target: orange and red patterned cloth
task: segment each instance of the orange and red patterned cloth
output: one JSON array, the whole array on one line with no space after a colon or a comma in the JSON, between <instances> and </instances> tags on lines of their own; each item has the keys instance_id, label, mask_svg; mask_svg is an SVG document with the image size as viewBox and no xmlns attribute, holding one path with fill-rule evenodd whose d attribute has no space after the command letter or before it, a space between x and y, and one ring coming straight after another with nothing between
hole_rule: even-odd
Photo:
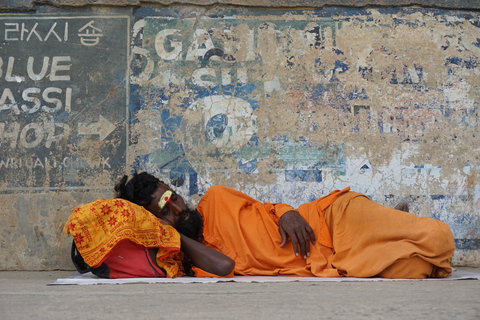
<instances>
[{"instance_id":1,"label":"orange and red patterned cloth","mask_svg":"<svg viewBox=\"0 0 480 320\"><path fill-rule=\"evenodd\" d=\"M125 249L138 247L143 248L158 248L156 256L156 263L160 269L165 270L167 277L173 278L185 275L182 263L183 255L180 251L180 234L171 226L162 224L158 218L141 206L122 199L115 198L113 199L101 199L74 209L63 230L65 234L71 234L80 253L87 264L94 268L98 267L109 258L114 251L119 248ZM129 246L124 243L128 241L138 246Z\"/></svg>"}]
</instances>

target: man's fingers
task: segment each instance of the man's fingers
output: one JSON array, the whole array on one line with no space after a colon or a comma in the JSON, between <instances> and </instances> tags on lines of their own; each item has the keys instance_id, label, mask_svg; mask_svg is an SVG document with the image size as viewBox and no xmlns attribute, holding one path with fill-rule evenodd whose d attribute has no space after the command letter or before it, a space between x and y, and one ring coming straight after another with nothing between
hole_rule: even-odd
<instances>
[{"instance_id":1,"label":"man's fingers","mask_svg":"<svg viewBox=\"0 0 480 320\"><path fill-rule=\"evenodd\" d=\"M280 247L284 247L287 241L287 237L286 233L282 227L279 227L279 231L281 236L281 242Z\"/></svg>"},{"instance_id":2,"label":"man's fingers","mask_svg":"<svg viewBox=\"0 0 480 320\"><path fill-rule=\"evenodd\" d=\"M313 230L309 225L306 230L307 230L308 234L309 237L312 244L315 244L315 235Z\"/></svg>"},{"instance_id":3,"label":"man's fingers","mask_svg":"<svg viewBox=\"0 0 480 320\"><path fill-rule=\"evenodd\" d=\"M309 257L310 249L310 243L308 235L305 229L301 229L300 232L301 233L298 238L299 239L299 243L301 255L305 260L307 258L307 254Z\"/></svg>"},{"instance_id":4,"label":"man's fingers","mask_svg":"<svg viewBox=\"0 0 480 320\"><path fill-rule=\"evenodd\" d=\"M279 231L281 235L281 247L284 247L288 241L288 237L292 242L293 246L295 255L298 256L300 252L302 258L307 258L310 254L310 250L311 246L310 243L315 244L315 235L313 230L308 224L302 216L300 216L298 212L294 210L290 210L282 215L282 216L279 220Z\"/></svg>"},{"instance_id":5,"label":"man's fingers","mask_svg":"<svg viewBox=\"0 0 480 320\"><path fill-rule=\"evenodd\" d=\"M308 232L305 230L303 231L305 242L305 253L306 255L304 257L305 259L310 256L310 244Z\"/></svg>"},{"instance_id":6,"label":"man's fingers","mask_svg":"<svg viewBox=\"0 0 480 320\"><path fill-rule=\"evenodd\" d=\"M290 238L292 243L295 255L296 256L298 256L298 243L296 235L293 234Z\"/></svg>"}]
</instances>

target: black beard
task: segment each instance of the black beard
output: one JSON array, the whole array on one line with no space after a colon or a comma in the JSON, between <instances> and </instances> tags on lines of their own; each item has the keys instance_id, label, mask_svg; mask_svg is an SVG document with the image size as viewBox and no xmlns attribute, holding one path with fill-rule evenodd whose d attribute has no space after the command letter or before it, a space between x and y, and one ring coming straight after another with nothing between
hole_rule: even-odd
<instances>
[{"instance_id":1,"label":"black beard","mask_svg":"<svg viewBox=\"0 0 480 320\"><path fill-rule=\"evenodd\" d=\"M177 231L185 236L186 236L197 241L201 241L203 228L203 219L200 213L195 209L184 209L180 214L179 218L174 226Z\"/></svg>"}]
</instances>

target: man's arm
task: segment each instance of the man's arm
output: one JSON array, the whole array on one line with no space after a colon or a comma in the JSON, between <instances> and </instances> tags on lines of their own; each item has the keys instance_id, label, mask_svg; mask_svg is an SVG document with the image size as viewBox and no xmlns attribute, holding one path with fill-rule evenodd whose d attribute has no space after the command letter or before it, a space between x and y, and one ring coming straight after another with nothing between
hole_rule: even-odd
<instances>
[{"instance_id":1,"label":"man's arm","mask_svg":"<svg viewBox=\"0 0 480 320\"><path fill-rule=\"evenodd\" d=\"M298 256L300 247L300 252L301 256L305 259L310 255L310 242L315 245L315 235L313 230L308 224L302 216L295 210L291 210L286 212L280 217L279 222L279 230L281 237L282 241L279 247L284 247L287 242L289 236L291 240L293 245L295 255Z\"/></svg>"},{"instance_id":2,"label":"man's arm","mask_svg":"<svg viewBox=\"0 0 480 320\"><path fill-rule=\"evenodd\" d=\"M220 276L226 276L231 273L235 266L235 262L231 258L192 239L180 234L181 242L181 250L190 259L194 266L213 274Z\"/></svg>"}]
</instances>

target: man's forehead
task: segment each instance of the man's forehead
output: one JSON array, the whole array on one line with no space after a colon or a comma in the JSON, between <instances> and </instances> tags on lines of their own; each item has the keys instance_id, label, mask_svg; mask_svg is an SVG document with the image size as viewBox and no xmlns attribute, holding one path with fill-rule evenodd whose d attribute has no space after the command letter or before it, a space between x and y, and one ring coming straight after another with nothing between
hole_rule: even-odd
<instances>
[{"instance_id":1,"label":"man's forehead","mask_svg":"<svg viewBox=\"0 0 480 320\"><path fill-rule=\"evenodd\" d=\"M163 191L172 190L173 192L173 189L172 189L166 184L162 182L159 182L158 187L160 189Z\"/></svg>"}]
</instances>

